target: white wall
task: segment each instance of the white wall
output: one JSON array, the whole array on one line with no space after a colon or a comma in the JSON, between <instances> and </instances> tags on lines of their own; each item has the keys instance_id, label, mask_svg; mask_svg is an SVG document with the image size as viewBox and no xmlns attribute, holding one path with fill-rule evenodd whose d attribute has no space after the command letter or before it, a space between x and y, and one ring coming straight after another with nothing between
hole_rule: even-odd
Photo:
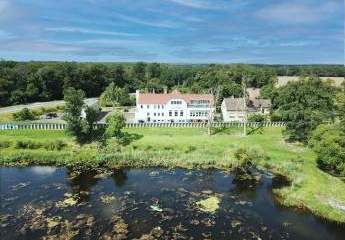
<instances>
[{"instance_id":1,"label":"white wall","mask_svg":"<svg viewBox=\"0 0 345 240\"><path fill-rule=\"evenodd\" d=\"M171 99L168 103L164 104L137 104L135 116L135 121L138 122L144 121L142 122L169 122L180 123L193 121L197 121L199 120L204 121L208 120L208 115L211 109L207 106L203 107L188 107L186 102L182 99Z\"/></svg>"},{"instance_id":2,"label":"white wall","mask_svg":"<svg viewBox=\"0 0 345 240\"><path fill-rule=\"evenodd\" d=\"M221 109L224 123L225 122L244 122L244 115L243 111L227 111L225 105L224 101L223 100L221 107Z\"/></svg>"}]
</instances>

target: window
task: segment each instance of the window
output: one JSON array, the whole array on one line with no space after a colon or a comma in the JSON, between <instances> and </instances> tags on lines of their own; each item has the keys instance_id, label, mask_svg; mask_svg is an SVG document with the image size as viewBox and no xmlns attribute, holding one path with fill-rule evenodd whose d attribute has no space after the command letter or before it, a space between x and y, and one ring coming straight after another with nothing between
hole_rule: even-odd
<instances>
[{"instance_id":1,"label":"window","mask_svg":"<svg viewBox=\"0 0 345 240\"><path fill-rule=\"evenodd\" d=\"M160 116L160 113L158 113L158 116Z\"/></svg>"},{"instance_id":2,"label":"window","mask_svg":"<svg viewBox=\"0 0 345 240\"><path fill-rule=\"evenodd\" d=\"M156 113L154 113L154 116L156 116Z\"/></svg>"},{"instance_id":3,"label":"window","mask_svg":"<svg viewBox=\"0 0 345 240\"><path fill-rule=\"evenodd\" d=\"M178 115L178 111L175 111L175 114L174 114L176 118Z\"/></svg>"},{"instance_id":4,"label":"window","mask_svg":"<svg viewBox=\"0 0 345 240\"><path fill-rule=\"evenodd\" d=\"M160 105L158 105L158 109L160 109Z\"/></svg>"},{"instance_id":5,"label":"window","mask_svg":"<svg viewBox=\"0 0 345 240\"><path fill-rule=\"evenodd\" d=\"M141 105L141 110L143 107L143 105Z\"/></svg>"},{"instance_id":6,"label":"window","mask_svg":"<svg viewBox=\"0 0 345 240\"><path fill-rule=\"evenodd\" d=\"M183 111L180 111L180 115L182 118L183 114Z\"/></svg>"},{"instance_id":7,"label":"window","mask_svg":"<svg viewBox=\"0 0 345 240\"><path fill-rule=\"evenodd\" d=\"M164 105L162 105L162 109L164 109Z\"/></svg>"},{"instance_id":8,"label":"window","mask_svg":"<svg viewBox=\"0 0 345 240\"><path fill-rule=\"evenodd\" d=\"M163 116L164 116L164 113L160 114Z\"/></svg>"},{"instance_id":9,"label":"window","mask_svg":"<svg viewBox=\"0 0 345 240\"><path fill-rule=\"evenodd\" d=\"M169 116L172 116L172 111L169 111Z\"/></svg>"},{"instance_id":10,"label":"window","mask_svg":"<svg viewBox=\"0 0 345 240\"><path fill-rule=\"evenodd\" d=\"M147 109L149 109L149 105L147 105Z\"/></svg>"},{"instance_id":11,"label":"window","mask_svg":"<svg viewBox=\"0 0 345 240\"><path fill-rule=\"evenodd\" d=\"M150 113L148 111L147 116L150 116Z\"/></svg>"},{"instance_id":12,"label":"window","mask_svg":"<svg viewBox=\"0 0 345 240\"><path fill-rule=\"evenodd\" d=\"M182 101L171 101L171 104L175 105L179 105L182 104Z\"/></svg>"}]
</instances>

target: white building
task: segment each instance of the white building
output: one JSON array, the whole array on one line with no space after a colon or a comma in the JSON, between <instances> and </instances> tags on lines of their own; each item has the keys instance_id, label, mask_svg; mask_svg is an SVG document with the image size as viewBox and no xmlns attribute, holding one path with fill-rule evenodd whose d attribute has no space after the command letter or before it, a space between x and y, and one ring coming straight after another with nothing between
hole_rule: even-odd
<instances>
[{"instance_id":1,"label":"white building","mask_svg":"<svg viewBox=\"0 0 345 240\"><path fill-rule=\"evenodd\" d=\"M244 103L244 98L237 98L231 97L233 98L224 98L221 105L221 108L223 120L225 122L242 122L245 120L245 116L244 112L245 108Z\"/></svg>"},{"instance_id":2,"label":"white building","mask_svg":"<svg viewBox=\"0 0 345 240\"><path fill-rule=\"evenodd\" d=\"M244 122L245 120L245 110L248 115L251 114L265 114L263 115L269 114L271 107L271 101L266 99L259 99L249 100L245 106L244 102L244 98L236 98L232 97L230 98L225 98L221 105L221 109L224 123L225 122Z\"/></svg>"},{"instance_id":3,"label":"white building","mask_svg":"<svg viewBox=\"0 0 345 240\"><path fill-rule=\"evenodd\" d=\"M207 122L211 115L213 117L214 107L214 102L212 94L183 94L176 90L170 93L140 93L137 89L136 94L136 103L135 122L140 123L146 122L147 123L175 123L198 122Z\"/></svg>"}]
</instances>

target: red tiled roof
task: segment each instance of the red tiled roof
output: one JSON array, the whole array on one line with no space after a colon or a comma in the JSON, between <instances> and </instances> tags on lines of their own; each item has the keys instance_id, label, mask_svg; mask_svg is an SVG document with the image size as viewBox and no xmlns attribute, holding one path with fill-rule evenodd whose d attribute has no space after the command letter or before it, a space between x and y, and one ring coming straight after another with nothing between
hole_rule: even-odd
<instances>
[{"instance_id":1,"label":"red tiled roof","mask_svg":"<svg viewBox=\"0 0 345 240\"><path fill-rule=\"evenodd\" d=\"M188 103L189 104L190 104L192 100L209 100L213 105L213 96L210 94L183 94L176 90L172 91L174 92L168 93L157 94L153 93L139 93L138 102L140 104L165 104L172 99L182 99Z\"/></svg>"}]
</instances>

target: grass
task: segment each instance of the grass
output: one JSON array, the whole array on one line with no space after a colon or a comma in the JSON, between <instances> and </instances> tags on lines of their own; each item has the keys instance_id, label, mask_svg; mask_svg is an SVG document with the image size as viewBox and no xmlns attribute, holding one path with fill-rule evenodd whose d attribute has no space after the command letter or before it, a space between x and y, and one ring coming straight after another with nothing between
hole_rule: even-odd
<instances>
[{"instance_id":1,"label":"grass","mask_svg":"<svg viewBox=\"0 0 345 240\"><path fill-rule=\"evenodd\" d=\"M46 141L53 139L60 139L67 143L68 147L60 151L50 151L43 149L28 150L22 149L16 149L12 146L1 149L0 164L7 165L20 165L41 164L63 166L72 166L76 165L91 166L124 167L173 167L196 168L208 168L229 169L234 165L234 152L240 147L250 147L269 157L261 159L256 163L260 166L285 176L291 181L291 185L274 191L282 203L286 206L292 206L309 210L319 216L341 223L345 223L345 212L341 209L345 204L345 183L338 178L332 176L320 170L316 165L314 153L309 149L297 144L286 143L283 139L282 128L265 128L263 134L253 135L243 137L239 129L235 128L223 130L212 136L208 136L206 129L190 128L134 128L125 130L129 133L143 135L140 139L125 147L112 146L102 153L98 153L95 144L87 145L80 147L74 144L73 139L58 131L39 131L35 130L5 131L0 132L0 141L14 142L20 140Z\"/></svg>"},{"instance_id":2,"label":"grass","mask_svg":"<svg viewBox=\"0 0 345 240\"><path fill-rule=\"evenodd\" d=\"M13 121L13 114L11 113L1 113L0 116L0 122L9 122Z\"/></svg>"}]
</instances>

